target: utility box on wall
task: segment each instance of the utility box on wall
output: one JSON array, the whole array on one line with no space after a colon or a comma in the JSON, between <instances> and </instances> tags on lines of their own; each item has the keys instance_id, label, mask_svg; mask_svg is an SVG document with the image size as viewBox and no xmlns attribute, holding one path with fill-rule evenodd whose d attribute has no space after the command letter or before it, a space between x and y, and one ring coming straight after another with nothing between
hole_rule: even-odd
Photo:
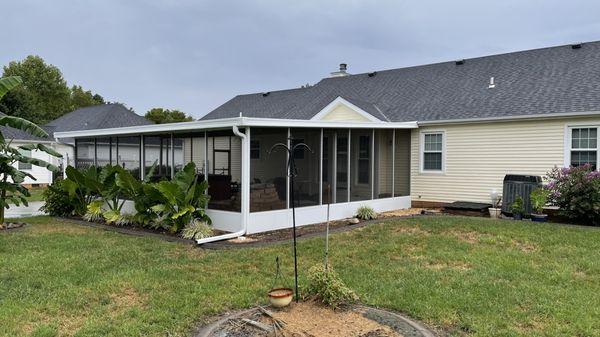
<instances>
[{"instance_id":1,"label":"utility box on wall","mask_svg":"<svg viewBox=\"0 0 600 337\"><path fill-rule=\"evenodd\" d=\"M542 187L542 179L540 176L526 175L512 175L510 174L505 176L503 183L502 206L502 212L504 213L511 214L511 206L516 199L520 196L523 200L525 214L529 214L532 213L532 209L530 197L532 191Z\"/></svg>"}]
</instances>

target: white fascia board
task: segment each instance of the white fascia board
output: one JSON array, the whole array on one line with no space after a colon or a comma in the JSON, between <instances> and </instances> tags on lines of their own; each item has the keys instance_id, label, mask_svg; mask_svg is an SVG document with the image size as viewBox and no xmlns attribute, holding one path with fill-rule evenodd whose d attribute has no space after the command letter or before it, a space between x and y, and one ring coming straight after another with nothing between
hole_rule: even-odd
<instances>
[{"instance_id":1,"label":"white fascia board","mask_svg":"<svg viewBox=\"0 0 600 337\"><path fill-rule=\"evenodd\" d=\"M572 117L600 116L600 111L589 111L585 112L573 112L559 113L537 114L514 116L495 117L462 119L429 121L419 121L417 125L427 125L460 124L485 123L494 122L529 120L555 119L559 118Z\"/></svg>"},{"instance_id":2,"label":"white fascia board","mask_svg":"<svg viewBox=\"0 0 600 337\"><path fill-rule=\"evenodd\" d=\"M54 135L56 139L67 138L136 135L143 134L154 134L176 132L190 132L204 130L212 130L230 128L234 126L241 127L259 127L324 128L387 129L412 129L418 127L417 122L361 122L353 121L349 122L341 121L323 121L303 120L281 119L238 117L234 118L220 119L201 121L197 121L163 124L136 126L117 128L56 132Z\"/></svg>"},{"instance_id":3,"label":"white fascia board","mask_svg":"<svg viewBox=\"0 0 600 337\"><path fill-rule=\"evenodd\" d=\"M381 122L381 120L352 103L348 101L340 96L339 96L331 102L319 112L310 119L314 121L320 120L325 116L336 108L339 104L345 105L367 119L372 122Z\"/></svg>"}]
</instances>

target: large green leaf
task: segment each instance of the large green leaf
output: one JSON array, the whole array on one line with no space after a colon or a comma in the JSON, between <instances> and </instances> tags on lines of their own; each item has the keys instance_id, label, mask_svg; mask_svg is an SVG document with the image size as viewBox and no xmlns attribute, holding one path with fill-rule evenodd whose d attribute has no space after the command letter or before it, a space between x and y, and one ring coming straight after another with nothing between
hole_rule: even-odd
<instances>
[{"instance_id":1,"label":"large green leaf","mask_svg":"<svg viewBox=\"0 0 600 337\"><path fill-rule=\"evenodd\" d=\"M39 137L47 138L48 134L41 128L34 123L22 118L13 116L4 116L0 118L0 126L6 126L21 130L26 132L34 136Z\"/></svg>"},{"instance_id":2,"label":"large green leaf","mask_svg":"<svg viewBox=\"0 0 600 337\"><path fill-rule=\"evenodd\" d=\"M8 76L10 77L0 78L0 98L1 98L9 91L16 87L22 83L22 79L18 76Z\"/></svg>"},{"instance_id":3,"label":"large green leaf","mask_svg":"<svg viewBox=\"0 0 600 337\"><path fill-rule=\"evenodd\" d=\"M24 163L28 163L39 167L43 167L52 172L58 172L60 169L54 165L42 160L36 158L32 158L24 156L20 156L18 159L19 162Z\"/></svg>"},{"instance_id":4,"label":"large green leaf","mask_svg":"<svg viewBox=\"0 0 600 337\"><path fill-rule=\"evenodd\" d=\"M62 154L61 154L53 149L43 144L25 144L27 145L22 145L18 147L21 149L28 150L30 151L35 150L39 150L49 154L55 157L62 158Z\"/></svg>"},{"instance_id":5,"label":"large green leaf","mask_svg":"<svg viewBox=\"0 0 600 337\"><path fill-rule=\"evenodd\" d=\"M157 184L156 183L156 188L159 192L160 191L163 196L167 200L169 204L174 205L178 204L177 203L177 198L180 192L180 190L176 184L172 182L168 181L162 181Z\"/></svg>"}]
</instances>

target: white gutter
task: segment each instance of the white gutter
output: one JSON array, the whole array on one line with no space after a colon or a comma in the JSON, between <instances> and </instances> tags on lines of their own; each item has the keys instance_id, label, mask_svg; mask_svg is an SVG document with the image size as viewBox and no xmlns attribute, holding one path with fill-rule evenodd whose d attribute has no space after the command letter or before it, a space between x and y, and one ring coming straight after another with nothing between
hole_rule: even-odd
<instances>
[{"instance_id":1,"label":"white gutter","mask_svg":"<svg viewBox=\"0 0 600 337\"><path fill-rule=\"evenodd\" d=\"M369 129L373 128L378 129L409 129L418 127L417 122L380 122L336 121L319 121L288 119L256 118L243 117L242 117L174 123L137 126L114 128L57 132L53 135L58 139L63 138L72 138L129 135L151 134L205 130L230 128L234 126L241 127L252 127L317 128L346 128Z\"/></svg>"},{"instance_id":2,"label":"white gutter","mask_svg":"<svg viewBox=\"0 0 600 337\"><path fill-rule=\"evenodd\" d=\"M249 199L249 169L248 165L242 165L242 205L241 209L242 219L242 229L236 232L196 240L197 244L199 245L211 242L232 239L245 235L247 231L248 220L249 202L248 197ZM248 135L240 132L239 127L234 125L232 128L234 134L242 139L242 161L247 155L249 159L249 140Z\"/></svg>"},{"instance_id":3,"label":"white gutter","mask_svg":"<svg viewBox=\"0 0 600 337\"><path fill-rule=\"evenodd\" d=\"M494 117L472 118L444 120L419 121L417 125L432 125L455 124L485 123L494 122L513 121L538 119L554 119L568 117L600 116L600 111L587 111L585 112L574 112L558 113L536 114L522 115L512 116Z\"/></svg>"}]
</instances>

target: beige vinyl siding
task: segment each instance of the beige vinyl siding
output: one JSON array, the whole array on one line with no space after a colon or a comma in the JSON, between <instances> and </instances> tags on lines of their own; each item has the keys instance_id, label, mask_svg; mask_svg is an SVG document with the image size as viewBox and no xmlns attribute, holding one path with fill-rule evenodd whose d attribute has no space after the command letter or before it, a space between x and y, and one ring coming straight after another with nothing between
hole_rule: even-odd
<instances>
[{"instance_id":1,"label":"beige vinyl siding","mask_svg":"<svg viewBox=\"0 0 600 337\"><path fill-rule=\"evenodd\" d=\"M343 104L340 104L331 111L321 118L321 120L338 121L369 121L369 119L353 110L353 109Z\"/></svg>"},{"instance_id":2,"label":"beige vinyl siding","mask_svg":"<svg viewBox=\"0 0 600 337\"><path fill-rule=\"evenodd\" d=\"M507 174L524 174L544 176L553 166L564 166L565 128L570 123L600 123L600 117L586 118L555 119L506 122L492 122L476 124L446 125L421 127L412 131L411 163L411 194L413 201L437 201L442 202L467 201L490 202L490 191L495 188L501 193L503 177ZM444 158L445 173L421 173L421 133L428 131L444 131L445 149Z\"/></svg>"}]
</instances>

